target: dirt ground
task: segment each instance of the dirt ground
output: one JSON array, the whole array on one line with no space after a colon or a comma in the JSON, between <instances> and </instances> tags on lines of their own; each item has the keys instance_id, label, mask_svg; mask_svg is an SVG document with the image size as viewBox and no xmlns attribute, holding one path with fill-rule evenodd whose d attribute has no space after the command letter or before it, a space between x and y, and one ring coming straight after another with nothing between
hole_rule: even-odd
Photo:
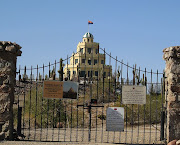
<instances>
[{"instance_id":1,"label":"dirt ground","mask_svg":"<svg viewBox=\"0 0 180 145\"><path fill-rule=\"evenodd\" d=\"M104 143L87 143L89 142L84 143L80 142L82 143L76 142L33 142L25 141L27 142L23 141L2 141L4 142L0 142L1 145L58 145L62 144L63 145L112 145L114 144Z\"/></svg>"},{"instance_id":2,"label":"dirt ground","mask_svg":"<svg viewBox=\"0 0 180 145\"><path fill-rule=\"evenodd\" d=\"M38 141L37 142L33 141L15 141L17 142L11 141L13 142L9 141L0 142L1 145L25 145L23 144L30 145L38 145L45 144L49 145L68 144L66 145L73 144L80 144L84 145L88 144L92 145L109 144L107 145L116 144L120 144L118 143L125 144L163 144L163 141L160 141L160 133L159 128L160 130L160 125L157 126L157 130L153 127L151 127L151 134L150 131L150 126L148 125L145 126L145 133L144 131L144 125L140 126L133 126L133 130L131 126L127 127L127 129L125 128L124 132L110 132L106 131L106 127L104 125L103 130L100 126L96 129L97 128L92 128L91 133L91 139L92 140L88 141L89 135L88 128L83 128L85 129L79 128L65 128L59 128L61 129L56 128L52 129L52 128L47 129L43 129L29 130L24 130L24 133L26 137L25 139L34 140Z\"/></svg>"}]
</instances>

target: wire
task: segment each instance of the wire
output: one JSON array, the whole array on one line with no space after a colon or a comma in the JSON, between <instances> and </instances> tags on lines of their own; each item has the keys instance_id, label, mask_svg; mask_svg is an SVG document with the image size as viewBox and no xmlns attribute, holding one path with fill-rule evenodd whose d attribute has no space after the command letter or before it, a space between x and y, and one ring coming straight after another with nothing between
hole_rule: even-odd
<instances>
[{"instance_id":1,"label":"wire","mask_svg":"<svg viewBox=\"0 0 180 145\"><path fill-rule=\"evenodd\" d=\"M133 67L126 64L119 60L114 57L113 57L105 51L104 50L105 49L99 48L103 51L104 51L104 53L116 61L124 65L124 66L128 66L126 67L130 68L134 70L134 68ZM150 72L142 70L139 71L148 73L157 74L156 72ZM163 73L157 73L160 74L165 74ZM135 69L138 70L140 69Z\"/></svg>"},{"instance_id":2,"label":"wire","mask_svg":"<svg viewBox=\"0 0 180 145\"><path fill-rule=\"evenodd\" d=\"M145 73L160 74L165 74L163 73L152 72L152 70L150 71L140 70L142 69L138 70L140 69L135 69L134 67L130 66L129 65L124 63L124 62L119 60L116 58L112 56L108 53L104 50L106 49L99 48L103 51L104 51L105 54L116 61L127 67L133 69L131 70L136 70L137 72L137 70ZM55 65L56 64L60 63L60 61L58 62L50 64L49 62L49 65L44 66L44 65L41 67L31 68L25 69L28 70L43 69L43 68ZM71 58L75 55L79 53L81 50L75 53L72 53L74 54L70 56L65 59L62 60L65 61ZM19 69L22 70L26 70L24 69Z\"/></svg>"}]
</instances>

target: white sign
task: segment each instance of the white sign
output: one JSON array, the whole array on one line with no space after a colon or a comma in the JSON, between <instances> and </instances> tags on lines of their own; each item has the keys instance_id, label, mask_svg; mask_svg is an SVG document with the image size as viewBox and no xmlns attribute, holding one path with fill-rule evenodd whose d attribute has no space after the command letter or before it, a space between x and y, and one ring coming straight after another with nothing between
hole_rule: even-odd
<instances>
[{"instance_id":1,"label":"white sign","mask_svg":"<svg viewBox=\"0 0 180 145\"><path fill-rule=\"evenodd\" d=\"M122 107L109 107L108 109L107 107L106 118L106 131L124 131L124 108Z\"/></svg>"},{"instance_id":2,"label":"white sign","mask_svg":"<svg viewBox=\"0 0 180 145\"><path fill-rule=\"evenodd\" d=\"M136 86L132 85L134 86L122 86L122 103L125 104L146 104L146 86Z\"/></svg>"}]
</instances>

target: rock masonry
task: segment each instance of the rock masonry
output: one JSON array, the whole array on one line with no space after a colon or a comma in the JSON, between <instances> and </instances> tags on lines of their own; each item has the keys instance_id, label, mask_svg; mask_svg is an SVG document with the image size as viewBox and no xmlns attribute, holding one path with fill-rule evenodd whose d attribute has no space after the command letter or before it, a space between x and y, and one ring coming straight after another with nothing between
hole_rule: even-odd
<instances>
[{"instance_id":1,"label":"rock masonry","mask_svg":"<svg viewBox=\"0 0 180 145\"><path fill-rule=\"evenodd\" d=\"M2 134L2 125L9 121L11 115L12 118L12 111L10 111L14 108L12 108L14 100L14 89L16 81L15 82L16 74L16 60L17 56L21 56L21 46L18 45L18 44L7 41L0 41L0 134Z\"/></svg>"},{"instance_id":2,"label":"rock masonry","mask_svg":"<svg viewBox=\"0 0 180 145\"><path fill-rule=\"evenodd\" d=\"M164 49L163 51L164 53L163 58L166 62L165 75L166 76L165 83L165 98L167 102L167 142L168 142L174 139L180 139L180 46L175 46L173 47L169 47Z\"/></svg>"}]
</instances>

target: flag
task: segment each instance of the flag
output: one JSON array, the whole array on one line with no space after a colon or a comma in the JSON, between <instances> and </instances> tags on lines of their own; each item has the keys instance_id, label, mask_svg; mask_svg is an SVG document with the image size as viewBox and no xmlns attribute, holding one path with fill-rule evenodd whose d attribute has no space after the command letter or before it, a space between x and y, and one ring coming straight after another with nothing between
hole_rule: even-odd
<instances>
[{"instance_id":1,"label":"flag","mask_svg":"<svg viewBox=\"0 0 180 145\"><path fill-rule=\"evenodd\" d=\"M88 24L93 24L93 22L92 21L88 21Z\"/></svg>"}]
</instances>

